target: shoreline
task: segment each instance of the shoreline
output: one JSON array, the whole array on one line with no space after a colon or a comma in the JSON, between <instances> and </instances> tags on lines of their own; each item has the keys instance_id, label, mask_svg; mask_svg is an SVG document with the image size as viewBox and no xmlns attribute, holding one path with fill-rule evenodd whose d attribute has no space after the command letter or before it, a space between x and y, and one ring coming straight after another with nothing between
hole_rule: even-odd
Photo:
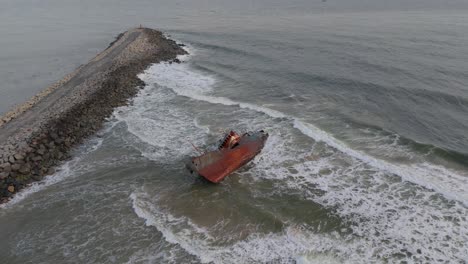
<instances>
[{"instance_id":1,"label":"shoreline","mask_svg":"<svg viewBox=\"0 0 468 264\"><path fill-rule=\"evenodd\" d=\"M107 117L111 115L115 107L126 105L129 98L133 97L144 84L137 76L151 64L166 61L173 61L178 63L177 56L188 53L174 41L167 38L159 31L147 28L135 28L122 33L104 50L98 54L86 64L79 67L74 71L36 95L29 100L0 117L0 204L8 202L13 195L33 182L40 181L47 175L53 174L56 166L69 158L69 151L84 140L99 130Z\"/></svg>"}]
</instances>

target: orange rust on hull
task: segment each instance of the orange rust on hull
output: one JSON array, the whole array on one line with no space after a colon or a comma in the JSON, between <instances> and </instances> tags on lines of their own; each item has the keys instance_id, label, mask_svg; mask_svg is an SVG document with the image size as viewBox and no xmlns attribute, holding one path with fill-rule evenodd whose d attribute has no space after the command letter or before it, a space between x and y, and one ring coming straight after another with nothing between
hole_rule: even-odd
<instances>
[{"instance_id":1,"label":"orange rust on hull","mask_svg":"<svg viewBox=\"0 0 468 264\"><path fill-rule=\"evenodd\" d=\"M269 134L262 131L246 133L240 136L232 130L225 138L218 150L209 152L197 157L192 157L188 167L192 172L196 172L209 181L214 183L218 183L224 179L224 178L250 161L262 150Z\"/></svg>"}]
</instances>

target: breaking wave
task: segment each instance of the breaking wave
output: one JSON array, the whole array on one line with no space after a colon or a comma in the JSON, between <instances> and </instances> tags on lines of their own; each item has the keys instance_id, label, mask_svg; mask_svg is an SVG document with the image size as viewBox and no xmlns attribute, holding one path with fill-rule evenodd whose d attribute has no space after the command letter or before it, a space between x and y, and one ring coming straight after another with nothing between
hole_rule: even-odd
<instances>
[{"instance_id":1,"label":"breaking wave","mask_svg":"<svg viewBox=\"0 0 468 264\"><path fill-rule=\"evenodd\" d=\"M268 180L279 181L276 187L281 192L296 190L303 192L305 197L326 207L334 209L335 213L351 224L352 234L341 236L337 234L321 235L305 230L298 231L294 225L288 225L283 233L253 234L246 239L224 247L217 246L209 230L199 227L186 218L178 218L158 207L155 201L149 202L144 193L133 193L131 197L134 210L139 217L145 219L147 225L156 227L168 242L179 245L187 252L198 257L203 262L266 262L270 261L292 262L317 262L330 261L355 263L366 259L375 261L394 258L410 262L467 260L468 251L459 246L468 241L467 216L468 196L465 190L468 186L467 175L429 162L396 163L375 157L363 151L354 149L344 142L307 121L259 104L241 102L222 96L215 96L216 78L193 70L189 64L163 64L155 64L140 76L156 94L166 88L180 96L193 100L228 106L236 106L242 109L263 113L263 117L255 117L255 121L270 122L274 128L263 152L253 162L257 165L246 173L255 174L254 181ZM310 139L304 149L296 149L291 135L298 132ZM186 119L198 130L197 138L211 130L198 122L195 114ZM387 149L405 152L404 148L391 142ZM177 230L174 226L186 226L185 231ZM132 118L125 118L129 124ZM268 194L256 193L260 196Z\"/></svg>"},{"instance_id":2,"label":"breaking wave","mask_svg":"<svg viewBox=\"0 0 468 264\"><path fill-rule=\"evenodd\" d=\"M168 242L178 245L190 254L195 256L203 263L266 263L270 262L289 263L296 262L294 260L312 263L322 263L314 260L326 260L330 263L341 263L340 259L325 252L338 251L338 248L343 249L347 247L346 243L339 245L335 239L307 232L299 227L289 227L283 233L257 234L250 234L247 239L230 244L221 246L216 244L216 238L210 234L217 227L209 228L201 227L184 217L177 217L157 206L157 201L152 200L145 192L133 192L130 197L134 211L140 218L144 219L147 226L152 226L162 233L164 237Z\"/></svg>"},{"instance_id":3,"label":"breaking wave","mask_svg":"<svg viewBox=\"0 0 468 264\"><path fill-rule=\"evenodd\" d=\"M443 167L427 163L412 164L412 165L395 164L379 159L375 158L363 152L354 150L328 133L309 123L302 121L295 117L270 108L254 104L235 101L228 98L209 95L216 81L214 77L196 72L187 64L171 64L163 63L153 65L141 76L144 81L150 83L154 83L172 89L176 94L193 99L215 104L220 104L228 106L238 106L241 108L263 113L274 118L286 118L291 120L291 125L299 130L305 135L316 141L322 141L344 153L360 160L378 169L398 176L405 180L436 191L449 199L459 201L468 206L468 194L466 190L468 186L468 175L463 175Z\"/></svg>"},{"instance_id":4,"label":"breaking wave","mask_svg":"<svg viewBox=\"0 0 468 264\"><path fill-rule=\"evenodd\" d=\"M0 205L0 208L9 208L15 205L24 200L33 194L43 190L66 179L80 175L88 171L92 170L92 166L83 166L82 161L86 156L86 155L96 150L100 147L104 139L95 137L90 140L76 150L77 155L70 160L58 167L57 172L51 175L46 176L42 181L32 183L31 185L17 193L14 196L8 203Z\"/></svg>"},{"instance_id":5,"label":"breaking wave","mask_svg":"<svg viewBox=\"0 0 468 264\"><path fill-rule=\"evenodd\" d=\"M294 127L300 130L301 132L317 141L322 141L344 153L364 162L380 170L388 173L397 175L406 181L411 182L429 189L434 190L448 198L459 201L468 206L468 193L465 191L468 186L468 177L458 174L443 167L425 163L415 164L411 165L393 164L389 162L372 157L362 152L351 149L344 143L334 138L327 133L312 125L296 119L294 121Z\"/></svg>"},{"instance_id":6,"label":"breaking wave","mask_svg":"<svg viewBox=\"0 0 468 264\"><path fill-rule=\"evenodd\" d=\"M294 190L301 190L305 198L329 208L333 208L334 212L349 223L352 233L341 238L353 242L340 255L352 263L359 263L358 257L372 261L395 258L411 262L431 262L439 260L450 262L454 260L462 261L468 257L468 251L459 247L468 237L467 218L468 210L462 204L447 200L436 192L404 181L397 180L385 173L341 152L329 153L325 156L318 156L315 149L321 148L316 143L311 151L304 155L298 155L288 147L287 139L273 138L273 145L267 145L254 166L250 171L257 178L275 181L276 192L290 193Z\"/></svg>"}]
</instances>

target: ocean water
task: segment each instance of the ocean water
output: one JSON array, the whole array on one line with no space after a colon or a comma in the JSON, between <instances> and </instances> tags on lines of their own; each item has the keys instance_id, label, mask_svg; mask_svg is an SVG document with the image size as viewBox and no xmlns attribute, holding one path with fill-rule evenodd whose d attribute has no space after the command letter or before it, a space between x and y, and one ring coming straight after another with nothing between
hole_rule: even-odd
<instances>
[{"instance_id":1,"label":"ocean water","mask_svg":"<svg viewBox=\"0 0 468 264\"><path fill-rule=\"evenodd\" d=\"M0 77L4 82L0 94L1 112L27 98L87 60L109 43L120 31L139 24L159 28L178 41L187 45L190 55L181 57L183 64L154 64L139 76L147 85L127 106L116 109L99 134L74 150L72 159L61 166L56 174L22 192L0 210L0 258L5 263L468 263L468 91L468 11L338 11L335 4L273 1L215 3L211 1L190 2L142 1L135 3L102 1L63 2L47 0L30 3L25 1L7 2L0 11L1 39ZM263 152L250 163L218 185L207 184L186 171L183 160L196 153L189 142L203 149L212 147L228 128L243 131L265 129L270 135Z\"/></svg>"}]
</instances>

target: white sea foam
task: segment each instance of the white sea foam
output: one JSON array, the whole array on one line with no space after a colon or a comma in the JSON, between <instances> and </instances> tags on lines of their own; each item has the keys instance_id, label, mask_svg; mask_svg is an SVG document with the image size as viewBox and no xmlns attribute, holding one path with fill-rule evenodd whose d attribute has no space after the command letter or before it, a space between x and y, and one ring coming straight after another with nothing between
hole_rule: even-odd
<instances>
[{"instance_id":1,"label":"white sea foam","mask_svg":"<svg viewBox=\"0 0 468 264\"><path fill-rule=\"evenodd\" d=\"M265 113L266 114L276 118L281 118L286 117L283 113L269 108L248 103L239 102L223 97L219 97L207 95L208 93L213 91L213 86L217 80L214 77L197 72L190 68L189 64L175 64L161 63L159 64L155 64L142 74L140 76L141 79L148 83L157 83L157 84L171 89L179 95L202 101L229 106L239 106L239 107Z\"/></svg>"},{"instance_id":2,"label":"white sea foam","mask_svg":"<svg viewBox=\"0 0 468 264\"><path fill-rule=\"evenodd\" d=\"M115 111L114 116L120 122L126 122L129 132L138 137L140 141L144 142L154 147L142 146L135 145L147 158L155 160L162 160L168 157L174 158L185 156L193 151L189 141L197 145L202 145L206 136L208 128L199 125L195 116L170 101L174 99L174 95L162 89L157 85L169 88L178 95L185 96L194 99L227 105L236 105L243 108L261 111L270 116L283 117L281 113L274 110L246 103L238 103L227 98L208 96L203 95L211 92L216 81L212 76L202 74L191 70L187 64L165 63L159 63L152 66L138 77L148 84L134 99L131 105L122 107Z\"/></svg>"},{"instance_id":3,"label":"white sea foam","mask_svg":"<svg viewBox=\"0 0 468 264\"><path fill-rule=\"evenodd\" d=\"M209 95L213 90L213 86L216 81L214 77L194 71L188 64L170 64L165 63L154 65L147 70L142 77L146 82L153 83L169 88L179 95L202 101L229 106L235 106L263 113L274 118L286 118L291 120L293 126L306 135L317 141L322 141L331 146L378 169L398 176L405 180L436 191L448 198L461 202L468 206L468 192L465 191L468 187L468 175L462 175L458 172L452 171L443 167L427 163L421 163L409 165L391 163L381 159L376 158L363 152L352 149L343 142L335 138L328 133L309 123L304 122L294 117L270 108L250 103L239 102L223 97Z\"/></svg>"},{"instance_id":4,"label":"white sea foam","mask_svg":"<svg viewBox=\"0 0 468 264\"><path fill-rule=\"evenodd\" d=\"M251 234L247 239L227 245L220 246L216 245L216 239L210 234L211 230L207 228L200 227L184 217L175 217L170 212L164 211L157 206L157 201L153 201L143 192L136 192L131 194L130 198L135 212L140 218L144 219L147 226L152 226L162 233L165 239L172 244L178 245L191 255L198 257L202 263L263 263L270 262L291 263L296 259L301 259L302 261L309 260L307 263L323 263L314 261L314 258L318 260L326 257L330 263L342 263L342 261L331 254L322 254L319 252L334 252L347 247L346 243L339 242L332 237L323 236L307 232L298 228L291 227L280 233L260 234Z\"/></svg>"},{"instance_id":5,"label":"white sea foam","mask_svg":"<svg viewBox=\"0 0 468 264\"><path fill-rule=\"evenodd\" d=\"M253 233L244 239L233 243L220 245L212 233L216 227L211 228L201 227L195 224L185 217L176 217L166 210L160 208L156 199L148 197L144 192L133 192L130 197L136 214L146 221L146 225L155 227L161 233L168 242L181 247L190 254L199 258L202 263L264 263L268 262L289 263L299 262L304 263L361 263L363 259L369 262L376 262L397 253L408 252L414 254L412 257L402 256L409 264L421 261L427 257L431 262L439 259L446 261L453 260L453 255L463 259L464 249L457 251L457 245L467 237L462 235L466 227L451 229L454 225L450 221L442 222L435 218L441 217L447 212L432 214L426 206L415 212L407 211L402 216L394 217L387 212L398 208L384 203L382 208L375 204L370 208L366 205L353 209L358 201L366 201L370 198L374 199L378 197L368 197L368 194L350 196L351 192L342 189L342 195L335 196L332 191L322 199L326 200L335 199L336 204L344 202L350 206L343 207L343 215L350 214L358 214L360 218L353 230L356 237L342 237L337 234L321 235L308 231L302 227L289 226L285 228L284 232L263 234ZM366 217L372 220L380 220L381 224L369 221ZM454 240L448 242L447 237Z\"/></svg>"},{"instance_id":6,"label":"white sea foam","mask_svg":"<svg viewBox=\"0 0 468 264\"><path fill-rule=\"evenodd\" d=\"M85 145L81 147L81 151L78 151L80 154L68 161L63 164L58 168L56 173L45 177L42 181L33 183L19 192L14 195L14 196L8 203L0 205L0 208L8 208L17 204L27 198L31 195L38 192L43 190L68 178L76 176L83 172L84 167L79 165L82 160L87 154L92 152L98 149L102 145L103 139L101 138L94 138L90 140Z\"/></svg>"},{"instance_id":7,"label":"white sea foam","mask_svg":"<svg viewBox=\"0 0 468 264\"><path fill-rule=\"evenodd\" d=\"M195 126L204 131L205 131L206 134L209 134L210 133L210 129L209 126L203 125L200 124L198 119L196 118L195 117L194 122Z\"/></svg>"},{"instance_id":8,"label":"white sea foam","mask_svg":"<svg viewBox=\"0 0 468 264\"><path fill-rule=\"evenodd\" d=\"M159 161L172 160L176 157L183 157L193 152L190 142L199 145L203 145L206 135L206 128L202 128L197 124L194 116L189 112L180 107L174 101L175 95L171 92L163 90L158 87L153 85L154 79L154 75L147 71L138 76L148 84L133 100L131 105L118 108L114 113L115 118L120 122L124 122L127 126L127 131L137 137L139 141L145 143L134 142L133 146L137 148L144 156L150 159ZM210 78L203 78L203 76L195 76L192 80L193 87L203 89L214 81ZM197 83L197 78L200 78L198 86ZM180 75L174 78L181 78Z\"/></svg>"},{"instance_id":9,"label":"white sea foam","mask_svg":"<svg viewBox=\"0 0 468 264\"><path fill-rule=\"evenodd\" d=\"M296 254L297 261L326 258L327 255L313 255L319 252L335 252L347 262L358 262L363 260L376 261L396 256L411 263L422 261L427 258L434 262L439 259L448 261L457 260L468 260L468 250L459 247L468 241L467 221L466 217L467 209L459 204L442 199L440 195L468 206L468 196L466 190L468 186L467 175L425 162L395 163L375 157L363 151L353 149L330 134L307 122L265 106L235 101L229 98L212 95L216 79L211 76L196 72L186 64L159 64L151 67L145 74L145 81L170 89L178 95L205 102L238 107L263 113L272 118L281 118L283 123L289 123L289 129L296 129L306 136L314 139L307 151L295 149L290 139L285 137L285 133L272 133L263 152L254 161L257 165L249 171L260 178L280 180L284 183L279 186L279 191L288 191L280 188L290 188L304 192L306 196L326 207L335 208L338 215L353 223L353 233L346 246L341 245L344 238L330 239L317 238L330 244L328 250L317 250L317 246L306 239L300 246L289 240L283 241L287 234L274 234L253 237L225 248L211 247L209 241L173 231L164 216L150 209L141 207L136 196L132 197L137 214L163 233L168 241L178 244L204 261L220 262L231 259L242 262L246 260L271 261L274 254L264 255L249 251L246 247L268 248L270 252L277 250L284 257ZM323 142L332 148L323 150L327 155L319 155L316 150L317 142ZM394 141L385 149L401 151ZM275 243L284 245L285 252L275 248ZM314 189L324 191L324 195L318 195ZM227 249L232 254L224 255Z\"/></svg>"},{"instance_id":10,"label":"white sea foam","mask_svg":"<svg viewBox=\"0 0 468 264\"><path fill-rule=\"evenodd\" d=\"M307 188L307 183L313 183L318 189L326 191L322 196L312 195L311 199L327 207L337 207L336 213L354 223L352 227L354 234L362 237L362 246L368 247L367 252L370 258L383 258L397 254L412 254L402 257L410 263L424 261L425 256L432 262L439 259L449 262L456 260L460 261L468 257L468 251L458 246L468 240L467 216L468 210L459 204L451 204L432 191L421 188L416 188L403 182L392 182L383 172L369 170L366 164L355 163L348 167L339 168L333 165L335 157L331 156L323 159L301 163L294 166L302 177L290 180L288 185L292 188Z\"/></svg>"},{"instance_id":11,"label":"white sea foam","mask_svg":"<svg viewBox=\"0 0 468 264\"><path fill-rule=\"evenodd\" d=\"M468 249L458 246L468 241L468 210L460 204L447 201L434 191L413 185L403 181L396 181L386 173L341 152L320 156L315 155L314 145L310 151L310 155L298 155L287 140L274 137L275 143L278 147L270 151L267 144L255 166L248 172L256 175L254 179L266 179L280 181L274 189L274 193L289 193L299 190L307 198L328 208L334 208L336 214L351 223L352 235L342 238L353 240L348 249L343 251L339 255L346 259L351 255L355 254L353 262L360 257L371 262L388 258L392 259L397 254L409 263L418 263L427 259L431 262L441 259L447 262L462 261L468 257ZM256 193L256 196L265 196L270 197L271 193Z\"/></svg>"},{"instance_id":12,"label":"white sea foam","mask_svg":"<svg viewBox=\"0 0 468 264\"><path fill-rule=\"evenodd\" d=\"M378 169L399 176L405 180L436 191L446 197L463 203L468 207L468 192L466 192L468 185L468 177L461 175L442 167L427 163L421 163L409 165L399 164L393 164L383 160L375 158L362 152L354 150L342 142L333 137L329 134L310 124L294 119L294 127L300 130L301 132L317 141L322 141L333 147Z\"/></svg>"}]
</instances>

